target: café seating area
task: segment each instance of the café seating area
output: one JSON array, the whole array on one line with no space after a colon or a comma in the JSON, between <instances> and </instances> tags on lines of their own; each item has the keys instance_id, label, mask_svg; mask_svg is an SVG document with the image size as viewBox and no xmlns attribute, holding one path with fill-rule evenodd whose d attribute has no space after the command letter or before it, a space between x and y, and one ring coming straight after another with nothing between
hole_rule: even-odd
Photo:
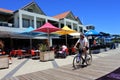
<instances>
[{"instance_id":1,"label":"caf\u00e9 seating area","mask_svg":"<svg viewBox=\"0 0 120 80\"><path fill-rule=\"evenodd\" d=\"M40 51L38 50L30 49L32 50L25 50L20 49L16 50L12 50L10 51L10 55L11 57L15 57L19 58L19 59L28 57L31 58L39 56Z\"/></svg>"}]
</instances>

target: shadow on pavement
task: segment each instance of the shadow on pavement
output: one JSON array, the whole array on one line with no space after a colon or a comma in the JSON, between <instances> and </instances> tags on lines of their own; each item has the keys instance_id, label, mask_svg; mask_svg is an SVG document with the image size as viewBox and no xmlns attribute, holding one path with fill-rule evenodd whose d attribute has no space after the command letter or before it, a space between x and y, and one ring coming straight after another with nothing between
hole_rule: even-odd
<instances>
[{"instance_id":1,"label":"shadow on pavement","mask_svg":"<svg viewBox=\"0 0 120 80\"><path fill-rule=\"evenodd\" d=\"M120 67L115 70L101 77L95 80L120 80Z\"/></svg>"}]
</instances>

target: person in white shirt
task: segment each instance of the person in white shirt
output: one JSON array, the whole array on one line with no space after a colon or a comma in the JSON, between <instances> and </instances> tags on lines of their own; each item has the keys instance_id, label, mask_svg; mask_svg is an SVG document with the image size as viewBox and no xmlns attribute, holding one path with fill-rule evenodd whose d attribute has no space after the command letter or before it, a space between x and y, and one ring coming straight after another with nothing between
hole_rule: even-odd
<instances>
[{"instance_id":1,"label":"person in white shirt","mask_svg":"<svg viewBox=\"0 0 120 80\"><path fill-rule=\"evenodd\" d=\"M64 53L67 48L67 46L66 45L62 45L62 51L64 51Z\"/></svg>"},{"instance_id":2,"label":"person in white shirt","mask_svg":"<svg viewBox=\"0 0 120 80\"><path fill-rule=\"evenodd\" d=\"M83 53L85 53L86 54L89 47L89 43L86 37L85 37L81 32L80 37L76 43L74 47L75 49L76 47L80 42L79 50L80 49L82 49Z\"/></svg>"}]
</instances>

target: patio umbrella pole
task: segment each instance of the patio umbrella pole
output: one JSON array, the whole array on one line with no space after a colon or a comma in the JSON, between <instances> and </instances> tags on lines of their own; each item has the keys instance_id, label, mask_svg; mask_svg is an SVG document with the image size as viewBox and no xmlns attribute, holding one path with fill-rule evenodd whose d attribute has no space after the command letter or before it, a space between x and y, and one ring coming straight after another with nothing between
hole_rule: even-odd
<instances>
[{"instance_id":1,"label":"patio umbrella pole","mask_svg":"<svg viewBox=\"0 0 120 80\"><path fill-rule=\"evenodd\" d=\"M65 42L67 46L67 33L68 34L76 32L75 30L71 29L67 26L64 26L60 31L56 31L57 34L65 35L65 40L66 42Z\"/></svg>"},{"instance_id":2,"label":"patio umbrella pole","mask_svg":"<svg viewBox=\"0 0 120 80\"><path fill-rule=\"evenodd\" d=\"M65 36L66 42L66 47L67 45L67 33Z\"/></svg>"},{"instance_id":3,"label":"patio umbrella pole","mask_svg":"<svg viewBox=\"0 0 120 80\"><path fill-rule=\"evenodd\" d=\"M50 50L50 34L48 32L48 50Z\"/></svg>"},{"instance_id":4,"label":"patio umbrella pole","mask_svg":"<svg viewBox=\"0 0 120 80\"><path fill-rule=\"evenodd\" d=\"M47 27L48 35L48 50L50 50L50 36L49 29Z\"/></svg>"},{"instance_id":5,"label":"patio umbrella pole","mask_svg":"<svg viewBox=\"0 0 120 80\"><path fill-rule=\"evenodd\" d=\"M30 49L32 49L32 39L30 35ZM31 31L30 34L32 35Z\"/></svg>"},{"instance_id":6,"label":"patio umbrella pole","mask_svg":"<svg viewBox=\"0 0 120 80\"><path fill-rule=\"evenodd\" d=\"M50 49L50 33L60 30L61 29L54 26L48 22L47 22L42 26L33 31L39 32L43 32L48 33L48 46L49 48L47 49Z\"/></svg>"},{"instance_id":7,"label":"patio umbrella pole","mask_svg":"<svg viewBox=\"0 0 120 80\"><path fill-rule=\"evenodd\" d=\"M30 49L32 49L32 39L30 37Z\"/></svg>"}]
</instances>

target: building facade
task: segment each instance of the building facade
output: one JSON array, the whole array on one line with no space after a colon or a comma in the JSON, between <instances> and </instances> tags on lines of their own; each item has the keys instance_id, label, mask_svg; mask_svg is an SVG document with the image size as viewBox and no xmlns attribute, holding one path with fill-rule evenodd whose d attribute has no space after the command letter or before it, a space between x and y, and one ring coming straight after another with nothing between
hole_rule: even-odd
<instances>
[{"instance_id":1,"label":"building facade","mask_svg":"<svg viewBox=\"0 0 120 80\"><path fill-rule=\"evenodd\" d=\"M87 25L86 28L88 30L92 30L90 29L95 30L95 27L92 25Z\"/></svg>"},{"instance_id":2,"label":"building facade","mask_svg":"<svg viewBox=\"0 0 120 80\"><path fill-rule=\"evenodd\" d=\"M24 32L25 29L30 27L31 26L35 29L36 29L41 26L47 22L49 22L55 26L61 28L65 26L67 26L72 29L76 30L76 31L84 33L84 30L86 30L86 28L82 23L78 17L74 16L74 14L70 11L65 12L51 17L46 15L41 9L36 2L32 1L34 2L31 2L26 5L22 8L19 9L15 11L8 10L0 8L0 37L4 37L8 35L9 34L13 34L11 33L15 32L19 33ZM50 45L52 45L52 37L50 41L51 42ZM9 36L13 37L10 35L9 35ZM38 38L41 39L41 37ZM47 39L46 36L45 38ZM36 38L35 36L34 38Z\"/></svg>"}]
</instances>

